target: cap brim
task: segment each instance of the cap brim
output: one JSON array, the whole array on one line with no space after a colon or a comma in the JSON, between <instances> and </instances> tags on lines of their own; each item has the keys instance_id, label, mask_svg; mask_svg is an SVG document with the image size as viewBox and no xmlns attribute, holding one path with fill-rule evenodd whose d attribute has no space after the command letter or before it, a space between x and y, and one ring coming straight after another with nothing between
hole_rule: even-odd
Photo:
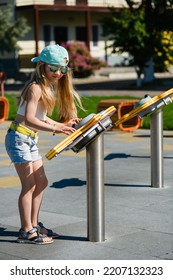
<instances>
[{"instance_id":1,"label":"cap brim","mask_svg":"<svg viewBox=\"0 0 173 280\"><path fill-rule=\"evenodd\" d=\"M39 57L35 57L31 59L32 62L36 62L40 61Z\"/></svg>"}]
</instances>

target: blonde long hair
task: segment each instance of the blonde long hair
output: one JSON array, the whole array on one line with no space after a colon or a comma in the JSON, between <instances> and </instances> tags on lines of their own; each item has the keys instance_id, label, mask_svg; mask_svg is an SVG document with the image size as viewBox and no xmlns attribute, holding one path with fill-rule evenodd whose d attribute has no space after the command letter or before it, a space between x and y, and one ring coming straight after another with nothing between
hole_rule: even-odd
<instances>
[{"instance_id":1,"label":"blonde long hair","mask_svg":"<svg viewBox=\"0 0 173 280\"><path fill-rule=\"evenodd\" d=\"M73 86L72 79L72 72L70 68L67 73L67 74L62 76L58 81L57 84L50 85L50 83L46 76L45 69L45 64L41 62L38 62L36 68L35 72L32 75L30 80L25 86L21 94L25 100L27 93L27 92L30 86L34 83L38 84L40 87L42 92L42 96L41 99L49 115L51 115L56 104L58 107L58 116L60 120L65 121L69 120L73 118L77 117L77 108L81 109L81 110L85 111L85 110L82 105L82 103L80 97L76 91Z\"/></svg>"}]
</instances>

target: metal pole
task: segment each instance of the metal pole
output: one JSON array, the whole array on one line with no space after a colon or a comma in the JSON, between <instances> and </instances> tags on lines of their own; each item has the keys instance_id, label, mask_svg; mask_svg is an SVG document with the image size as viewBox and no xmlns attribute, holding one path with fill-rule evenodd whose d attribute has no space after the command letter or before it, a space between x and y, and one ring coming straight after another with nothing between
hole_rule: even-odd
<instances>
[{"instance_id":1,"label":"metal pole","mask_svg":"<svg viewBox=\"0 0 173 280\"><path fill-rule=\"evenodd\" d=\"M87 181L87 225L88 237L89 241L96 242L101 242L105 240L105 225L104 202L104 164L103 133L102 133L94 139L90 144L86 146Z\"/></svg>"},{"instance_id":2,"label":"metal pole","mask_svg":"<svg viewBox=\"0 0 173 280\"><path fill-rule=\"evenodd\" d=\"M152 113L150 118L151 122L151 187L159 188L163 188L163 114L162 109L158 109L160 110L156 110L153 114Z\"/></svg>"}]
</instances>

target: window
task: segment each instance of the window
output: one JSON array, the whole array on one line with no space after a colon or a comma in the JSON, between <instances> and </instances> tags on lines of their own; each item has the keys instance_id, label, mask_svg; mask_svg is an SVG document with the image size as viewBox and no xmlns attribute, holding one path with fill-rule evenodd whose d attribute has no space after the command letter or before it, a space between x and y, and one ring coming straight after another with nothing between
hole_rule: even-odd
<instances>
[{"instance_id":1,"label":"window","mask_svg":"<svg viewBox=\"0 0 173 280\"><path fill-rule=\"evenodd\" d=\"M76 5L87 5L88 3L88 1L86 0L76 0Z\"/></svg>"},{"instance_id":2,"label":"window","mask_svg":"<svg viewBox=\"0 0 173 280\"><path fill-rule=\"evenodd\" d=\"M76 27L76 39L77 41L81 41L86 43L87 41L87 32L86 27Z\"/></svg>"},{"instance_id":3,"label":"window","mask_svg":"<svg viewBox=\"0 0 173 280\"><path fill-rule=\"evenodd\" d=\"M98 26L97 25L93 25L92 28L92 36L93 46L98 46Z\"/></svg>"},{"instance_id":4,"label":"window","mask_svg":"<svg viewBox=\"0 0 173 280\"><path fill-rule=\"evenodd\" d=\"M45 42L45 45L48 45L50 43L51 39L51 29L50 25L44 25L43 28L43 38Z\"/></svg>"},{"instance_id":5,"label":"window","mask_svg":"<svg viewBox=\"0 0 173 280\"><path fill-rule=\"evenodd\" d=\"M62 5L66 5L66 0L55 0L55 4L57 4L60 5L58 4Z\"/></svg>"},{"instance_id":6,"label":"window","mask_svg":"<svg viewBox=\"0 0 173 280\"><path fill-rule=\"evenodd\" d=\"M54 39L57 44L60 44L64 42L67 42L68 38L68 32L67 27L60 26L56 26L55 28L54 26Z\"/></svg>"}]
</instances>

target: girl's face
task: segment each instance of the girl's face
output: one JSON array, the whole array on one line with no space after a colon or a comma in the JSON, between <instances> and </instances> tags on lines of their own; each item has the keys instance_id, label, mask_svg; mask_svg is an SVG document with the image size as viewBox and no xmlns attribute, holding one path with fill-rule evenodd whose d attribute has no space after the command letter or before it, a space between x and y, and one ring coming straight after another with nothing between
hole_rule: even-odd
<instances>
[{"instance_id":1,"label":"girl's face","mask_svg":"<svg viewBox=\"0 0 173 280\"><path fill-rule=\"evenodd\" d=\"M58 66L57 66L46 64L45 66L45 70L47 78L52 82L54 82L58 80L64 75L68 72L68 67Z\"/></svg>"}]
</instances>

